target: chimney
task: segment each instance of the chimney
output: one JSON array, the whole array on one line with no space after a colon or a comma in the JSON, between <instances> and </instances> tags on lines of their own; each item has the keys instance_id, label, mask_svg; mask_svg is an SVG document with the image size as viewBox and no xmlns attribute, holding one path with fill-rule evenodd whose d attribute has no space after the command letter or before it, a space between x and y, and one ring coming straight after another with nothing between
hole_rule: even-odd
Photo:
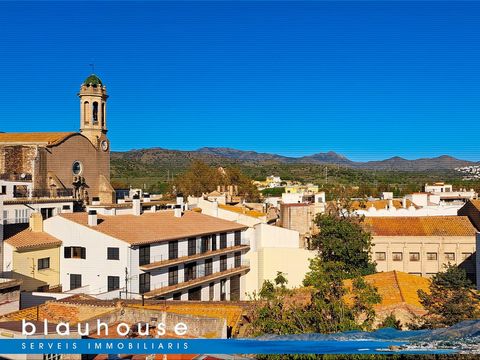
<instances>
[{"instance_id":1,"label":"chimney","mask_svg":"<svg viewBox=\"0 0 480 360\"><path fill-rule=\"evenodd\" d=\"M148 193L144 193L143 200L145 202L149 202L151 201L150 196L150 194Z\"/></svg>"},{"instance_id":2,"label":"chimney","mask_svg":"<svg viewBox=\"0 0 480 360\"><path fill-rule=\"evenodd\" d=\"M140 198L138 194L135 194L132 199L132 204L133 215L140 216L142 211L141 210L141 205Z\"/></svg>"},{"instance_id":3,"label":"chimney","mask_svg":"<svg viewBox=\"0 0 480 360\"><path fill-rule=\"evenodd\" d=\"M212 216L217 217L218 217L218 203L215 199L212 204L213 204L212 209L213 211Z\"/></svg>"},{"instance_id":4,"label":"chimney","mask_svg":"<svg viewBox=\"0 0 480 360\"><path fill-rule=\"evenodd\" d=\"M407 205L407 199L404 197L402 200L402 208L406 209Z\"/></svg>"},{"instance_id":5,"label":"chimney","mask_svg":"<svg viewBox=\"0 0 480 360\"><path fill-rule=\"evenodd\" d=\"M88 226L93 227L98 225L97 212L96 210L89 210L88 213Z\"/></svg>"},{"instance_id":6,"label":"chimney","mask_svg":"<svg viewBox=\"0 0 480 360\"><path fill-rule=\"evenodd\" d=\"M179 193L179 195L178 193L176 199L176 203L178 206L179 204L182 209L184 204L183 194Z\"/></svg>"},{"instance_id":7,"label":"chimney","mask_svg":"<svg viewBox=\"0 0 480 360\"><path fill-rule=\"evenodd\" d=\"M174 216L178 218L181 218L182 216L182 210L181 205L177 205L179 204L175 205L174 212Z\"/></svg>"},{"instance_id":8,"label":"chimney","mask_svg":"<svg viewBox=\"0 0 480 360\"><path fill-rule=\"evenodd\" d=\"M95 205L100 205L100 201L99 197L92 197L92 201L91 205L97 206Z\"/></svg>"},{"instance_id":9,"label":"chimney","mask_svg":"<svg viewBox=\"0 0 480 360\"><path fill-rule=\"evenodd\" d=\"M391 209L394 207L393 202L392 198L391 200L390 198L388 201L388 208Z\"/></svg>"},{"instance_id":10,"label":"chimney","mask_svg":"<svg viewBox=\"0 0 480 360\"><path fill-rule=\"evenodd\" d=\"M29 227L32 232L43 232L43 218L40 212L35 212L31 214L29 220Z\"/></svg>"}]
</instances>

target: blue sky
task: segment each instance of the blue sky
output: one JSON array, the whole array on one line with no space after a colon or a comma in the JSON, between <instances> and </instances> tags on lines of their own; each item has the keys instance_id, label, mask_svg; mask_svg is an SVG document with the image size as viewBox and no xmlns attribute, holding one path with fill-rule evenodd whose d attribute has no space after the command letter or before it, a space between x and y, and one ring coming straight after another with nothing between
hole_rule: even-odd
<instances>
[{"instance_id":1,"label":"blue sky","mask_svg":"<svg viewBox=\"0 0 480 360\"><path fill-rule=\"evenodd\" d=\"M109 92L108 113L109 136L114 150L155 147L186 150L207 146L219 146L297 156L333 150L355 160L381 159L397 155L409 158L427 157L447 154L470 160L480 160L480 148L477 137L480 127L480 2L361 2L272 2L221 1L211 2L0 2L0 71L2 82L0 89L0 132L79 130L78 89L91 70L88 63L95 62L95 72L102 78Z\"/></svg>"}]
</instances>

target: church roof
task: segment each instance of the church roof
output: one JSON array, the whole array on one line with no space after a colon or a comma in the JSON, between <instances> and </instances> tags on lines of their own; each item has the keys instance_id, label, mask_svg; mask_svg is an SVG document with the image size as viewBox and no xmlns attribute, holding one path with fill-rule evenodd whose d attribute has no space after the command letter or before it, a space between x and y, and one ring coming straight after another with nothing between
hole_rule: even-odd
<instances>
[{"instance_id":1,"label":"church roof","mask_svg":"<svg viewBox=\"0 0 480 360\"><path fill-rule=\"evenodd\" d=\"M77 133L73 132L40 132L36 133L0 133L0 144L35 144L51 146L59 144L67 138Z\"/></svg>"},{"instance_id":2,"label":"church roof","mask_svg":"<svg viewBox=\"0 0 480 360\"><path fill-rule=\"evenodd\" d=\"M94 74L91 74L91 75L87 77L83 83L86 85L91 85L95 86L98 85L102 85L102 82L98 76Z\"/></svg>"}]
</instances>

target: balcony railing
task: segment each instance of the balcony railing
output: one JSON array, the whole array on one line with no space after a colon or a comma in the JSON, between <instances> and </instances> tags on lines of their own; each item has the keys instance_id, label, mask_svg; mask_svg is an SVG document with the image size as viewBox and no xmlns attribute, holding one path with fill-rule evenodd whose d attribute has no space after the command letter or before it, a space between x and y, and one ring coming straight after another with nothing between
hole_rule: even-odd
<instances>
[{"instance_id":1,"label":"balcony railing","mask_svg":"<svg viewBox=\"0 0 480 360\"><path fill-rule=\"evenodd\" d=\"M185 282L181 282L177 284L173 285L169 285L168 282L164 282L158 283L155 287L150 289L150 291L145 293L145 297L152 297L161 296L177 291L182 290L196 286L203 283L210 282L213 280L221 279L221 278L241 273L249 270L250 264L247 259L242 259L241 265L236 267L232 265L224 271L215 272L206 276L203 268L197 268L195 278Z\"/></svg>"},{"instance_id":2,"label":"balcony railing","mask_svg":"<svg viewBox=\"0 0 480 360\"><path fill-rule=\"evenodd\" d=\"M246 244L236 246L232 246L221 249L199 253L192 255L188 255L188 251L179 252L177 258L171 258L171 259L167 256L161 255L153 257L153 262L140 266L140 270L146 271L167 266L170 266L183 263L192 261L199 260L232 252L245 250L249 249L248 241L246 241Z\"/></svg>"},{"instance_id":3,"label":"balcony railing","mask_svg":"<svg viewBox=\"0 0 480 360\"><path fill-rule=\"evenodd\" d=\"M0 174L0 180L13 181L31 181L32 179L32 175L30 174L17 174L7 173L4 173Z\"/></svg>"}]
</instances>

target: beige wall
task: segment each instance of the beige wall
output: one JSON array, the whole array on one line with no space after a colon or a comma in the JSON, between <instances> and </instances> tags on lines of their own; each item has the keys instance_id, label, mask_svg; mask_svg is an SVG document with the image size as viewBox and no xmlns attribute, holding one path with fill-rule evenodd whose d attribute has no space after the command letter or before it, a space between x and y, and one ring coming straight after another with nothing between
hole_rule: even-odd
<instances>
[{"instance_id":1,"label":"beige wall","mask_svg":"<svg viewBox=\"0 0 480 360\"><path fill-rule=\"evenodd\" d=\"M21 287L22 290L30 291L37 290L37 288L48 284L52 287L59 285L60 281L60 247L49 248L21 252L14 250L12 256L12 277L23 280L23 283ZM38 259L50 257L50 269L37 270Z\"/></svg>"},{"instance_id":2,"label":"beige wall","mask_svg":"<svg viewBox=\"0 0 480 360\"><path fill-rule=\"evenodd\" d=\"M99 190L102 184L99 176L104 175L108 182L110 179L110 157L109 150L105 151L99 149L97 150L88 139L78 133L57 146L50 148L47 157L47 171L54 173L66 188L72 188L73 177L72 168L73 161L80 161L83 165L83 170L80 176L84 177L87 184L90 201L94 197L99 196Z\"/></svg>"},{"instance_id":3,"label":"beige wall","mask_svg":"<svg viewBox=\"0 0 480 360\"><path fill-rule=\"evenodd\" d=\"M475 240L475 236L452 237L432 236L430 237L374 236L372 241L374 245L372 249L373 257L377 264L377 271L390 271L395 270L410 273L420 274L423 276L428 277L442 270L444 264L450 263L465 266L467 273L474 273L474 266ZM402 254L402 261L393 261L393 252ZM410 259L410 253L419 253L419 261L414 261ZM436 253L437 260L429 260L426 253ZM454 260L447 261L445 253L453 253L455 258ZM379 260L378 253L385 253L387 260ZM468 254L473 254L465 263L464 258Z\"/></svg>"}]
</instances>

